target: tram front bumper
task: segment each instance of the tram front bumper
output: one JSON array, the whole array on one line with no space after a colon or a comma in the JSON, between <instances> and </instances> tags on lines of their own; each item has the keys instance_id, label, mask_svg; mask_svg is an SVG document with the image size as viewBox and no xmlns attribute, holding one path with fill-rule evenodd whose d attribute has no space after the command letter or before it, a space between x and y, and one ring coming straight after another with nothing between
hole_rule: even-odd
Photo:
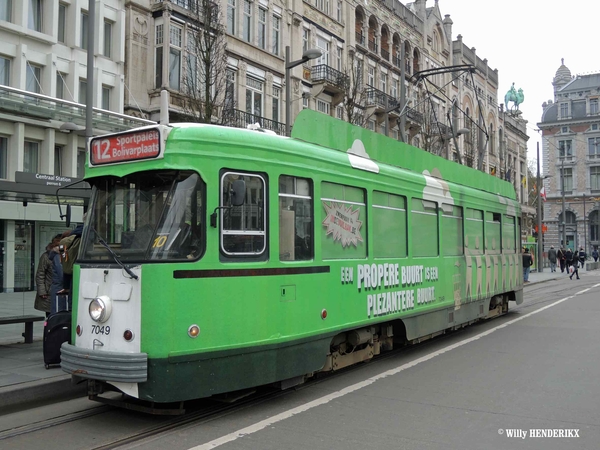
<instances>
[{"instance_id":1,"label":"tram front bumper","mask_svg":"<svg viewBox=\"0 0 600 450\"><path fill-rule=\"evenodd\" d=\"M141 383L147 381L148 373L148 357L146 353L126 353L102 351L80 348L64 342L61 347L61 367L63 371L81 378L111 382L134 383Z\"/></svg>"}]
</instances>

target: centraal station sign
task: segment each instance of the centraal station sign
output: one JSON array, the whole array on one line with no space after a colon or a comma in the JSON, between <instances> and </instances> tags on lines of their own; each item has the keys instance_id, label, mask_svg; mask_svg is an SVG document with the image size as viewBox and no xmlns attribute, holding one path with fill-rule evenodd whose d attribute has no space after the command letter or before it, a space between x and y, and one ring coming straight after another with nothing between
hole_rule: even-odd
<instances>
[{"instance_id":1,"label":"centraal station sign","mask_svg":"<svg viewBox=\"0 0 600 450\"><path fill-rule=\"evenodd\" d=\"M80 178L70 177L55 175L36 173L15 172L15 181L18 183L25 183L41 185L53 187L63 187L83 180Z\"/></svg>"}]
</instances>

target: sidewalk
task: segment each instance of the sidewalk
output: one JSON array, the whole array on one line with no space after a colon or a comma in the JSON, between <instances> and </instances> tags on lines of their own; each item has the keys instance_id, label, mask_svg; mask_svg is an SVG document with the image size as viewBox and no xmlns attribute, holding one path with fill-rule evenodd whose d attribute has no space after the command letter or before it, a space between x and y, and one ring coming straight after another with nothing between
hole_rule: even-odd
<instances>
[{"instance_id":1,"label":"sidewalk","mask_svg":"<svg viewBox=\"0 0 600 450\"><path fill-rule=\"evenodd\" d=\"M0 415L8 407L33 401L41 401L78 395L86 396L86 385L72 386L70 375L63 372L58 365L46 370L43 359L42 342L44 321L34 322L33 343L25 345L23 335L25 324L0 325ZM35 292L23 292L21 293L0 293L0 317L19 315L29 315L44 316L44 313L33 308Z\"/></svg>"},{"instance_id":2,"label":"sidewalk","mask_svg":"<svg viewBox=\"0 0 600 450\"><path fill-rule=\"evenodd\" d=\"M75 386L71 384L71 377L62 371L57 365L46 370L43 359L42 344L43 322L34 323L34 343L25 345L22 335L24 328L24 324L6 325L0 326L0 415L7 408L32 401L40 401L69 396L86 396L86 383ZM34 292L0 294L0 315L32 314L37 315L45 315L33 308ZM531 285L567 276L559 272L552 273L549 268L545 268L541 273L534 272L530 273L530 283L525 285L525 289Z\"/></svg>"}]
</instances>

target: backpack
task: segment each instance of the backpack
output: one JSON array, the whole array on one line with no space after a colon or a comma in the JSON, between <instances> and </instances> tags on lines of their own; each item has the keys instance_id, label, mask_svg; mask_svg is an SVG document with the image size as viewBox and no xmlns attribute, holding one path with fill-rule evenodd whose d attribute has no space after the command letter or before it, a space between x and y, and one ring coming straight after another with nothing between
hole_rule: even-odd
<instances>
[{"instance_id":1,"label":"backpack","mask_svg":"<svg viewBox=\"0 0 600 450\"><path fill-rule=\"evenodd\" d=\"M77 258L79 250L80 242L81 240L79 236L72 235L62 240L60 244L66 247L65 251L61 255L61 261L62 265L63 273L69 275L73 274L73 267L74 263Z\"/></svg>"}]
</instances>

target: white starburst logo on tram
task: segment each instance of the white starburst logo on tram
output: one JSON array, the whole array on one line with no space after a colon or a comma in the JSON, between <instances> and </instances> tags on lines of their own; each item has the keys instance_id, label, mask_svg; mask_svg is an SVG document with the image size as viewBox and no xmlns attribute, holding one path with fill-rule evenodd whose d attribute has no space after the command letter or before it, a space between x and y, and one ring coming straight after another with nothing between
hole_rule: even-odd
<instances>
[{"instance_id":1,"label":"white starburst logo on tram","mask_svg":"<svg viewBox=\"0 0 600 450\"><path fill-rule=\"evenodd\" d=\"M346 206L342 204L332 202L330 205L323 201L323 205L327 213L326 217L321 224L327 228L326 235L332 235L334 241L340 241L343 248L352 245L357 246L358 242L364 242L360 233L360 229L363 222L359 220L359 209L353 210L351 206Z\"/></svg>"}]
</instances>

